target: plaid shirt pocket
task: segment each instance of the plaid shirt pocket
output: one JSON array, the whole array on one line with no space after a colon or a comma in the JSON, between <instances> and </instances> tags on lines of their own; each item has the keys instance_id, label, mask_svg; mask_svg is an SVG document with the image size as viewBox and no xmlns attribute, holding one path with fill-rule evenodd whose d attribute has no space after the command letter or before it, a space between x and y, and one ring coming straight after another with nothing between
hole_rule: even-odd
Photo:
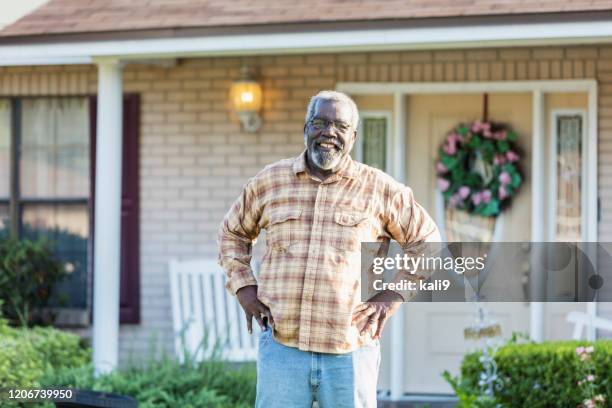
<instances>
[{"instance_id":1,"label":"plaid shirt pocket","mask_svg":"<svg viewBox=\"0 0 612 408\"><path fill-rule=\"evenodd\" d=\"M331 233L332 239L331 245L338 249L345 251L360 251L360 246L361 242L364 237L364 232L368 225L368 214L339 210L334 213L334 232L332 235Z\"/></svg>"},{"instance_id":2,"label":"plaid shirt pocket","mask_svg":"<svg viewBox=\"0 0 612 408\"><path fill-rule=\"evenodd\" d=\"M302 214L302 208L283 208L271 214L267 234L267 243L272 250L283 251L295 243L298 237L298 230L300 227L300 218Z\"/></svg>"}]
</instances>

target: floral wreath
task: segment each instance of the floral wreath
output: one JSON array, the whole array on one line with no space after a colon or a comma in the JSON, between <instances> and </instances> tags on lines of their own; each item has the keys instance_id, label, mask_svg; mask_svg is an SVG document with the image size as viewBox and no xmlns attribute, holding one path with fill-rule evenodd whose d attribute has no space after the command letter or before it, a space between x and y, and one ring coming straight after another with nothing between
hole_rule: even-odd
<instances>
[{"instance_id":1,"label":"floral wreath","mask_svg":"<svg viewBox=\"0 0 612 408\"><path fill-rule=\"evenodd\" d=\"M518 166L520 158L516 144L517 134L501 124L478 120L469 125L461 124L448 134L439 151L439 160L436 165L438 177L438 188L442 191L447 208L455 208L486 217L495 217L509 204L522 183L522 178Z\"/></svg>"}]
</instances>

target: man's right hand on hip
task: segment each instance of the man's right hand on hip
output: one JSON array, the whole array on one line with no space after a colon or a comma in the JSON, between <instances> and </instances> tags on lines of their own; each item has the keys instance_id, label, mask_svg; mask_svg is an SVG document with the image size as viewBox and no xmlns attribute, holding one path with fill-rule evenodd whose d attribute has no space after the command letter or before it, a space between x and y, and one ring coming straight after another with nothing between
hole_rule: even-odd
<instances>
[{"instance_id":1,"label":"man's right hand on hip","mask_svg":"<svg viewBox=\"0 0 612 408\"><path fill-rule=\"evenodd\" d=\"M247 323L248 332L252 334L252 318L254 317L263 331L267 330L264 322L264 318L267 318L268 324L273 325L274 323L270 309L257 298L257 285L250 285L240 288L236 293L236 295L240 304L244 311Z\"/></svg>"}]
</instances>

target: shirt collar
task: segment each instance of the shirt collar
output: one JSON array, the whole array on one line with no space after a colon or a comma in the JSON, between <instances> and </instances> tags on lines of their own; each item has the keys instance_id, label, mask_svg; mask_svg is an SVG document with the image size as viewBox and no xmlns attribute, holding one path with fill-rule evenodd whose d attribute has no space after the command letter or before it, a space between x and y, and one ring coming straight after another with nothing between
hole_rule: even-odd
<instances>
[{"instance_id":1,"label":"shirt collar","mask_svg":"<svg viewBox=\"0 0 612 408\"><path fill-rule=\"evenodd\" d=\"M356 170L357 172L356 163L349 154L343 157L340 163L338 170L334 176L344 177L352 179L356 178ZM302 172L308 173L308 169L306 165L306 148L300 155L295 158L293 165L293 170L296 175Z\"/></svg>"}]
</instances>

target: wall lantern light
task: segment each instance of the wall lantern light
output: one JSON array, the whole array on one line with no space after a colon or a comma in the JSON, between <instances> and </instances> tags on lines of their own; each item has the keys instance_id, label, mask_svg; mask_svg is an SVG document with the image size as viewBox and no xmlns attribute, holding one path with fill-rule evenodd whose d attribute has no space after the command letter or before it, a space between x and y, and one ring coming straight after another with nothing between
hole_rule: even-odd
<instances>
[{"instance_id":1,"label":"wall lantern light","mask_svg":"<svg viewBox=\"0 0 612 408\"><path fill-rule=\"evenodd\" d=\"M253 78L252 73L249 67L243 67L241 71L242 75L241 79L232 84L230 92L231 103L241 121L244 131L254 133L260 128L262 121L259 113L262 103L262 95L261 86Z\"/></svg>"}]
</instances>

